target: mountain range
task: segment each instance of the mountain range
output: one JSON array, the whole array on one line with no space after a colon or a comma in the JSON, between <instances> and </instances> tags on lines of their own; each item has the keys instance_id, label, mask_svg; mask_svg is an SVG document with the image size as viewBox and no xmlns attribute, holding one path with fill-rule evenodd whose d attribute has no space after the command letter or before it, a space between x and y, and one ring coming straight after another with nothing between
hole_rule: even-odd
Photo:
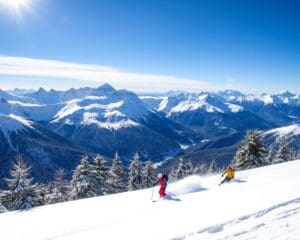
<instances>
[{"instance_id":1,"label":"mountain range","mask_svg":"<svg viewBox=\"0 0 300 240\"><path fill-rule=\"evenodd\" d=\"M135 152L139 152L143 161L150 160L154 162L166 162L170 165L174 164L178 156L182 156L196 163L200 161L210 161L215 157L220 166L224 165L231 159L246 131L250 129L258 129L266 131L266 139L267 144L277 143L275 137L270 137L267 132L277 128L290 126L299 127L300 113L300 95L284 92L272 95L262 94L257 96L230 90L215 92L188 93L184 92L170 92L159 96L155 95L141 96L126 90L116 90L107 83L97 88L88 88L70 89L66 91L46 90L41 88L36 91L20 89L9 91L0 90L0 154L1 176L7 176L8 170L16 154L21 154L33 167L33 173L39 181L47 181L56 169L62 166L70 174L78 162L82 154L100 154L110 159L118 152L126 167ZM298 137L292 137L294 146L300 146Z\"/></svg>"}]
</instances>

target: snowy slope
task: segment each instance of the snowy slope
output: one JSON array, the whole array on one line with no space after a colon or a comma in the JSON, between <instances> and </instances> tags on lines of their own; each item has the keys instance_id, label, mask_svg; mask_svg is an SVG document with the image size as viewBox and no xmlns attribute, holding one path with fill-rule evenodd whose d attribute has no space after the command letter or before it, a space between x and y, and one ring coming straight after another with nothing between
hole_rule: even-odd
<instances>
[{"instance_id":1,"label":"snowy slope","mask_svg":"<svg viewBox=\"0 0 300 240\"><path fill-rule=\"evenodd\" d=\"M14 133L21 131L26 131L26 129L31 128L33 129L32 124L33 123L19 116L12 114L7 115L3 114L0 113L0 134L2 133L6 140L10 146L11 149L15 150L17 149L13 146L11 138L11 134Z\"/></svg>"},{"instance_id":2,"label":"snowy slope","mask_svg":"<svg viewBox=\"0 0 300 240\"><path fill-rule=\"evenodd\" d=\"M238 172L236 181L220 187L216 185L219 176L202 177L192 176L176 183L170 184L168 190L173 193L170 198L152 203L151 198L151 189L144 190L88 199L41 207L29 211L5 213L0 215L0 233L1 239L10 240L46 240L119 239L216 239L261 239L265 240L272 239L277 240L300 239L300 190L299 186L300 178L299 172L300 168L300 160L251 170Z\"/></svg>"},{"instance_id":3,"label":"snowy slope","mask_svg":"<svg viewBox=\"0 0 300 240\"><path fill-rule=\"evenodd\" d=\"M271 134L281 137L287 137L293 135L300 135L300 124L295 124L291 125L279 128L272 129L268 131L265 132L264 135L273 135Z\"/></svg>"},{"instance_id":4,"label":"snowy slope","mask_svg":"<svg viewBox=\"0 0 300 240\"><path fill-rule=\"evenodd\" d=\"M265 144L269 149L269 154L271 157L271 155L275 156L275 155L278 150L280 145L283 141L286 145L286 146L295 151L300 148L300 124L292 124L294 125L290 125L279 128L272 129L268 131L264 132L262 136Z\"/></svg>"}]
</instances>

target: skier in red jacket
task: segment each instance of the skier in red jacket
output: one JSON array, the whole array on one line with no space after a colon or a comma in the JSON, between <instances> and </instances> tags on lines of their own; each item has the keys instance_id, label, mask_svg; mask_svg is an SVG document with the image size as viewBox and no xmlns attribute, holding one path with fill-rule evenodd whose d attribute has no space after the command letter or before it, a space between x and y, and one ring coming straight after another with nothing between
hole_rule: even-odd
<instances>
[{"instance_id":1,"label":"skier in red jacket","mask_svg":"<svg viewBox=\"0 0 300 240\"><path fill-rule=\"evenodd\" d=\"M162 173L159 173L158 176L158 181L153 185L159 184L160 186L159 193L160 197L165 197L167 195L165 191L168 183L168 177L166 175L162 175Z\"/></svg>"}]
</instances>

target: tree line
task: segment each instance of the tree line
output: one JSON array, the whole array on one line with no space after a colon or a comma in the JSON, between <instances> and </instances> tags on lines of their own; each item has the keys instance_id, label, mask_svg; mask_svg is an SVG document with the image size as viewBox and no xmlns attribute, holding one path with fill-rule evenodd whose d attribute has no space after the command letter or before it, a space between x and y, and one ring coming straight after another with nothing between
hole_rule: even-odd
<instances>
[{"instance_id":1,"label":"tree line","mask_svg":"<svg viewBox=\"0 0 300 240\"><path fill-rule=\"evenodd\" d=\"M31 167L26 165L20 156L18 156L10 171L10 178L5 179L8 189L6 190L0 190L0 213L5 211L12 210L27 209L32 207L92 197L141 189L151 187L157 181L156 172L153 164L150 160L142 164L138 153L135 154L127 170L124 167L121 159L116 152L110 167L101 155L94 156L92 162L87 155L83 156L80 162L73 172L71 181L66 180L66 172L62 169L58 169L55 173L52 181L47 184L40 184L34 183L33 178L30 177L30 171ZM268 152L261 139L261 132L257 130L248 131L233 159L231 166L236 170L243 170L292 160L296 158L296 152L288 144L287 140L284 138L279 139L279 146L277 150L271 149ZM208 174L212 174L220 172L214 159L209 164L205 163L200 163L193 167L191 160L180 158L177 165L170 171L169 178L171 182L176 181L190 175L195 174L201 175Z\"/></svg>"},{"instance_id":2,"label":"tree line","mask_svg":"<svg viewBox=\"0 0 300 240\"><path fill-rule=\"evenodd\" d=\"M278 146L279 144L277 151L272 145L267 151L267 147L263 144L262 137L262 132L258 130L249 130L243 140L239 149L238 149L232 162L232 167L236 170L243 170L262 166L284 162L293 160L297 158L297 151L293 148L285 137L280 137L278 140Z\"/></svg>"}]
</instances>

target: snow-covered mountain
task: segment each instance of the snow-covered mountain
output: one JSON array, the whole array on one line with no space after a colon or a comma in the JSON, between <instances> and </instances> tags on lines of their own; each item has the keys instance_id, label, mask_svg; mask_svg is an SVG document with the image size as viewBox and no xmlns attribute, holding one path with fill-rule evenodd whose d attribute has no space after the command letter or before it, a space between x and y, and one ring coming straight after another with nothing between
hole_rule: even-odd
<instances>
[{"instance_id":1,"label":"snow-covered mountain","mask_svg":"<svg viewBox=\"0 0 300 240\"><path fill-rule=\"evenodd\" d=\"M7 177L12 163L14 160L17 154L21 154L22 158L32 166L32 172L34 177L40 182L48 182L52 177L54 171L59 168L63 168L69 171L69 175L79 161L81 156L84 152L75 147L68 141L59 135L52 132L39 125L20 116L13 114L5 115L7 114L0 113L0 156L1 154L0 163L0 177L1 175L0 187L3 183L3 177Z\"/></svg>"},{"instance_id":2,"label":"snow-covered mountain","mask_svg":"<svg viewBox=\"0 0 300 240\"><path fill-rule=\"evenodd\" d=\"M35 92L35 90L33 89L27 89L19 88L15 88L11 90L7 90L7 92L13 95L22 96L27 95L25 94L29 94Z\"/></svg>"},{"instance_id":3,"label":"snow-covered mountain","mask_svg":"<svg viewBox=\"0 0 300 240\"><path fill-rule=\"evenodd\" d=\"M236 132L254 128L261 129L268 129L298 122L300 121L300 96L289 92L283 92L279 94L262 94L257 96L249 94L244 94L237 91L227 90L215 93L211 92L191 93L174 92L160 96L141 96L141 99L147 104L158 111L164 113L168 118L181 124L196 129L204 134L211 135L217 135Z\"/></svg>"},{"instance_id":4,"label":"snow-covered mountain","mask_svg":"<svg viewBox=\"0 0 300 240\"><path fill-rule=\"evenodd\" d=\"M173 92L160 96L151 95L138 97L135 93L124 90L116 90L108 84L95 88L87 88L72 89L65 91L47 90L40 88L37 92L26 93L22 90L18 92L23 96L8 93L0 90L0 114L7 116L17 116L63 139L79 151L87 151L93 154L98 153L110 157L117 151L126 163L138 151L145 160L150 159L156 162L166 159L170 159L185 151L184 155L198 160L206 158L208 162L215 157L221 163L229 161L245 131L251 129L259 129L268 130L278 127L299 123L300 113L299 95L283 92L279 94L254 96L230 90L215 92L188 93L182 92ZM8 144L12 153L17 152ZM1 125L4 119L0 120Z\"/></svg>"},{"instance_id":5,"label":"snow-covered mountain","mask_svg":"<svg viewBox=\"0 0 300 240\"><path fill-rule=\"evenodd\" d=\"M3 98L7 100L11 100L20 101L24 103L35 103L35 100L29 97L20 95L16 95L2 90L0 88L0 99Z\"/></svg>"},{"instance_id":6,"label":"snow-covered mountain","mask_svg":"<svg viewBox=\"0 0 300 240\"><path fill-rule=\"evenodd\" d=\"M40 87L37 91L26 94L24 95L29 98L34 99L35 102L39 104L55 104L69 101L75 99L80 99L84 98L88 96L100 96L104 94L104 95L111 92L114 92L115 90L112 86L108 84L105 84L97 88L93 88L87 87L76 89L72 88L68 90L64 91L57 91L53 89L52 89L48 91Z\"/></svg>"},{"instance_id":7,"label":"snow-covered mountain","mask_svg":"<svg viewBox=\"0 0 300 240\"><path fill-rule=\"evenodd\" d=\"M39 207L26 211L11 212L0 214L0 235L2 239L17 240L42 240L49 239L72 240L87 239L91 240L102 239L154 239L158 240L171 239L197 239L214 240L219 239L242 240L250 239L259 240L263 239L284 240L291 239L298 240L300 235L300 190L299 186L300 178L299 172L300 168L300 160L244 171L236 172L236 178L233 182L220 186L216 185L220 176L201 177L197 176L192 176L169 185L167 189L170 197L153 203L151 199L153 189L148 189L81 200ZM157 188L155 188L153 198L157 200Z\"/></svg>"},{"instance_id":8,"label":"snow-covered mountain","mask_svg":"<svg viewBox=\"0 0 300 240\"><path fill-rule=\"evenodd\" d=\"M84 88L62 92L51 90L48 92L42 88L29 96L35 103L24 102L14 99L7 100L4 95L0 102L0 112L4 117L0 119L0 126L5 127L5 119L11 116L15 116L27 123L26 131L17 131L18 135L31 136L36 129L30 128L27 126L37 126L43 129L38 132L48 131L43 136L49 136L50 145L58 139L62 144L62 148L66 148L79 153L86 152L93 154L99 153L105 156L112 157L117 151L126 165L137 150L145 160L160 161L165 158L179 154L181 151L181 144L189 145L201 139L199 134L170 120L147 106L139 98L135 93L124 90L116 91L111 85L106 84L96 89ZM10 138L5 135L6 131L3 131L3 140L8 151L7 158L13 159L17 151L26 156L28 152L27 147L19 148L14 147L17 142L9 143ZM59 159L64 162L62 154L57 154L57 156L51 156L54 160ZM47 143L38 147L45 146L44 152L50 152L47 148ZM10 161L5 164L6 171L10 166ZM79 157L76 155L73 159L76 163ZM74 164L70 164L67 170L71 170ZM38 160L33 164L41 166Z\"/></svg>"},{"instance_id":9,"label":"snow-covered mountain","mask_svg":"<svg viewBox=\"0 0 300 240\"><path fill-rule=\"evenodd\" d=\"M99 152L105 155L113 156L116 151L128 160L137 151L146 158L155 159L162 159L170 155L175 155L181 151L179 143L190 144L199 139L198 134L171 121L145 105L145 103L139 99L137 95L132 92L121 90L118 91L107 85L102 87L97 89L99 95L95 96L90 96L80 99L75 99L68 101L64 107L58 111L53 120L49 122L49 127L61 135L72 141L77 145L93 151Z\"/></svg>"},{"instance_id":10,"label":"snow-covered mountain","mask_svg":"<svg viewBox=\"0 0 300 240\"><path fill-rule=\"evenodd\" d=\"M35 122L47 122L52 120L57 113L65 104L61 103L55 104L47 104L25 103L20 101L12 100L8 100L4 98L0 99L0 113L5 114L14 114Z\"/></svg>"}]
</instances>

